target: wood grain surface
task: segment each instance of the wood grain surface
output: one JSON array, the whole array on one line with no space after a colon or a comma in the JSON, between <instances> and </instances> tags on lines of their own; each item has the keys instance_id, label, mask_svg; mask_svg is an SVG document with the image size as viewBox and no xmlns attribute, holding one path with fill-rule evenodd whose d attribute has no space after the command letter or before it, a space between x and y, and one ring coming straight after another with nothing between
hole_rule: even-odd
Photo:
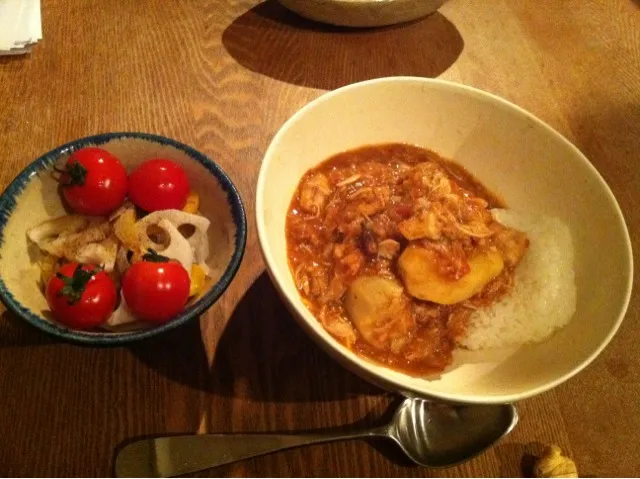
<instances>
[{"instance_id":1,"label":"wood grain surface","mask_svg":"<svg viewBox=\"0 0 640 479\"><path fill-rule=\"evenodd\" d=\"M436 15L406 25L374 30L347 30L310 23L284 10L276 3L245 0L125 0L52 0L42 2L44 39L27 57L0 58L0 187L4 187L28 162L65 141L100 132L128 130L158 133L190 144L220 163L238 185L247 207L251 228L243 266L226 295L199 321L159 338L127 348L93 349L58 343L3 310L0 320L0 475L105 476L113 474L114 449L132 438L166 433L298 430L354 424L372 425L393 400L393 395L369 385L341 368L309 340L286 311L264 271L253 222L255 184L263 153L278 127L299 108L327 90L360 80L391 75L436 76L478 87L504 97L533 112L568 137L589 157L616 194L627 220L635 250L640 252L640 4L631 0L450 0ZM453 469L433 470L410 466L393 446L382 443L349 442L288 451L212 470L201 475L240 476L521 476L543 443L557 443L576 460L582 476L632 476L640 473L640 302L637 279L629 311L617 336L601 356L581 374L552 391L519 404L521 423L507 439L476 459Z\"/></svg>"}]
</instances>

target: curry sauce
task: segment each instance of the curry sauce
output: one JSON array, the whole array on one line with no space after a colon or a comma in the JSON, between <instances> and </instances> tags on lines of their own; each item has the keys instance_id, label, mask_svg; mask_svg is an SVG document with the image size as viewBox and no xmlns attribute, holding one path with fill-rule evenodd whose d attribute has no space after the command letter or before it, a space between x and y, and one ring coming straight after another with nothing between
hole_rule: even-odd
<instances>
[{"instance_id":1,"label":"curry sauce","mask_svg":"<svg viewBox=\"0 0 640 479\"><path fill-rule=\"evenodd\" d=\"M491 208L504 207L504 203L462 167L428 150L404 144L382 144L363 147L335 155L309 171L302 178L289 208L286 225L289 264L296 285L306 305L327 331L358 354L397 370L416 375L440 373L451 361L457 338L465 334L468 318L473 310L490 305L508 292L513 284L513 271L529 245L526 236L495 221L490 212Z\"/></svg>"}]
</instances>

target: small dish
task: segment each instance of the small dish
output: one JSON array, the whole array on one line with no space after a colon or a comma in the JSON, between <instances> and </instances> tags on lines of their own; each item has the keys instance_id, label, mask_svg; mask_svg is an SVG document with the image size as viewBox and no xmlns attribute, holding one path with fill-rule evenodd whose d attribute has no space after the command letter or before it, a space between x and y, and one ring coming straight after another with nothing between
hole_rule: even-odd
<instances>
[{"instance_id":1,"label":"small dish","mask_svg":"<svg viewBox=\"0 0 640 479\"><path fill-rule=\"evenodd\" d=\"M243 256L247 232L245 212L239 193L226 173L216 164L204 155L191 147L165 137L142 133L108 133L75 140L52 150L34 161L19 174L0 196L0 300L17 316L41 330L58 338L77 343L96 346L120 345L151 337L172 329L198 317L208 309L224 292L237 272ZM116 155L129 171L146 159L160 157L169 159L181 165L187 173L192 189L200 194L200 212L210 220L209 237L211 255L208 262L213 275L210 287L191 303L174 319L164 324L146 329L119 332L73 330L48 318L46 300L39 287L39 268L35 262L32 249L27 240L26 230L46 220L66 214L58 189L58 184L51 174L53 166L64 160L72 151L88 146L98 146Z\"/></svg>"}]
</instances>

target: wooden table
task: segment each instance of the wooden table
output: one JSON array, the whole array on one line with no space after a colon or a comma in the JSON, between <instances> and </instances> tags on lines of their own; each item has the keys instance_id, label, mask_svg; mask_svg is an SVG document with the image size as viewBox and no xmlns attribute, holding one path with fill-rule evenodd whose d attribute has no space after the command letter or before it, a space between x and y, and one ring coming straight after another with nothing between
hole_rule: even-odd
<instances>
[{"instance_id":1,"label":"wooden table","mask_svg":"<svg viewBox=\"0 0 640 479\"><path fill-rule=\"evenodd\" d=\"M4 187L22 168L39 155L67 141L99 132L129 130L163 134L194 146L221 164L238 185L247 206L250 231L244 263L231 288L201 321L152 341L122 349L93 349L60 344L3 311L0 322L0 475L112 475L114 448L133 437L165 433L293 430L352 424L371 425L393 398L342 369L306 337L285 310L264 272L253 224L255 182L263 153L276 130L296 110L325 91L360 80L391 75L414 75L454 80L498 94L533 112L565 135L585 153L609 183L626 216L636 251L640 251L640 7L638 0L452 0L428 19L398 27L365 31L347 31L309 23L282 9L276 2L217 0L43 1L44 40L26 57L0 59L0 186ZM557 443L576 459L582 475L634 475L640 472L640 329L638 280L626 320L608 349L587 370L555 390L519 404L521 423L505 441L468 463L445 471L411 467L392 446L354 441L285 452L209 471L214 475L333 476L516 476L542 443Z\"/></svg>"}]
</instances>

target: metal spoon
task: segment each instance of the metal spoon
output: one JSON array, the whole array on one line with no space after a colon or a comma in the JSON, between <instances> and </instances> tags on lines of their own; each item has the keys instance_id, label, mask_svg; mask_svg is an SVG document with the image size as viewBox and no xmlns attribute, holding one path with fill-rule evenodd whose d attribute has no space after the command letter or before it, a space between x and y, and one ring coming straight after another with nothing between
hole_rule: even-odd
<instances>
[{"instance_id":1,"label":"metal spoon","mask_svg":"<svg viewBox=\"0 0 640 479\"><path fill-rule=\"evenodd\" d=\"M136 441L122 448L116 458L115 470L117 477L170 477L194 472L281 450L305 445L360 438L390 438L417 464L429 467L443 467L455 465L478 455L512 430L518 421L517 411L513 405L493 405L451 406L418 399L406 399L400 405L389 424L366 430L316 433L310 434L218 434L163 437Z\"/></svg>"}]
</instances>

